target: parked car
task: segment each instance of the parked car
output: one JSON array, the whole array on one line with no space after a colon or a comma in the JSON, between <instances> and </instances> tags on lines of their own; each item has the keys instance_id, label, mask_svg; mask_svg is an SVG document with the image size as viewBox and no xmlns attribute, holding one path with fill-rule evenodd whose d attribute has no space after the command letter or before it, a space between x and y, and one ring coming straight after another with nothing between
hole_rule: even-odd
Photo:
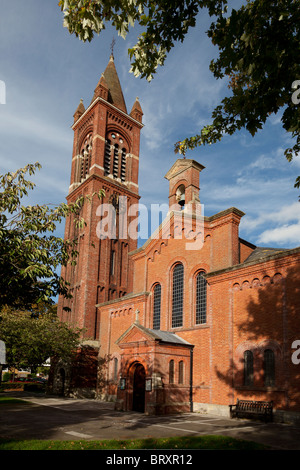
<instances>
[{"instance_id":1,"label":"parked car","mask_svg":"<svg viewBox=\"0 0 300 470\"><path fill-rule=\"evenodd\" d=\"M41 377L35 377L31 379L33 382L44 384L48 381L45 378Z\"/></svg>"}]
</instances>

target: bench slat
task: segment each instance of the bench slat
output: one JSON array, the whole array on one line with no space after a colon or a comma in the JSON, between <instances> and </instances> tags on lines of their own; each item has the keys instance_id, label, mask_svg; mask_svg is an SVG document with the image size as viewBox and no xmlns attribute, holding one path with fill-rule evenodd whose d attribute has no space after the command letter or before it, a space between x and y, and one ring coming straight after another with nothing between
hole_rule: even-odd
<instances>
[{"instance_id":1,"label":"bench slat","mask_svg":"<svg viewBox=\"0 0 300 470\"><path fill-rule=\"evenodd\" d=\"M234 405L229 405L230 409L230 413L231 417L242 415L251 416L261 416L266 419L272 417L273 406L273 402L246 400L241 400L237 399L237 403Z\"/></svg>"}]
</instances>

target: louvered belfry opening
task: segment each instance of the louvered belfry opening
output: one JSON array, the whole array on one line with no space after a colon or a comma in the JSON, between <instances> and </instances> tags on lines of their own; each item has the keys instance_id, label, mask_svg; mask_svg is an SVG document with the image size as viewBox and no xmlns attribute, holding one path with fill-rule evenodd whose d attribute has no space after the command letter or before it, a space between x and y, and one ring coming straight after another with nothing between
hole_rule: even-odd
<instances>
[{"instance_id":1,"label":"louvered belfry opening","mask_svg":"<svg viewBox=\"0 0 300 470\"><path fill-rule=\"evenodd\" d=\"M122 182L126 182L126 156L128 152L127 146L125 140L122 135L116 132L112 131L107 134L106 139L105 149L104 164L104 175L109 176L113 178Z\"/></svg>"}]
</instances>

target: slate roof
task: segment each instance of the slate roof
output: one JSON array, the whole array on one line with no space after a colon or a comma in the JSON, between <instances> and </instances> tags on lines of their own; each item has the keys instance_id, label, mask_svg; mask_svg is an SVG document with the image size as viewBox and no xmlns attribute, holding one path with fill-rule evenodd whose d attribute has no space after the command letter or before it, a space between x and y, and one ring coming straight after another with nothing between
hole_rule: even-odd
<instances>
[{"instance_id":1,"label":"slate roof","mask_svg":"<svg viewBox=\"0 0 300 470\"><path fill-rule=\"evenodd\" d=\"M144 327L141 328L147 331L146 332L156 339L157 339L163 342L178 344L191 345L187 341L175 334L167 331L149 329Z\"/></svg>"},{"instance_id":2,"label":"slate roof","mask_svg":"<svg viewBox=\"0 0 300 470\"><path fill-rule=\"evenodd\" d=\"M257 247L256 247L252 253L245 259L244 263L246 262L255 261L259 261L269 256L275 255L281 253L283 253L290 250L286 249L280 248Z\"/></svg>"},{"instance_id":3,"label":"slate roof","mask_svg":"<svg viewBox=\"0 0 300 470\"><path fill-rule=\"evenodd\" d=\"M188 346L193 346L193 345L177 335L173 333L166 331L150 329L143 326L137 321L135 321L122 335L117 341L117 343L121 342L125 336L129 333L129 331L136 327L143 332L148 336L150 336L152 339L160 341L160 342L176 344Z\"/></svg>"}]
</instances>

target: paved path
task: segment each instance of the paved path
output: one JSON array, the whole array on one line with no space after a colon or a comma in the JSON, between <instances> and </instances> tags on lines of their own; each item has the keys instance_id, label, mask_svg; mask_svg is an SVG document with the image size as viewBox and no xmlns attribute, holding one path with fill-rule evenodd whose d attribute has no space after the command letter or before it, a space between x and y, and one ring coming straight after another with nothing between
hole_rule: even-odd
<instances>
[{"instance_id":1,"label":"paved path","mask_svg":"<svg viewBox=\"0 0 300 470\"><path fill-rule=\"evenodd\" d=\"M190 413L168 416L147 416L143 414L132 412L115 412L113 404L96 400L74 399L39 396L14 395L26 400L27 404L19 404L7 405L0 409L0 436L4 437L28 439L77 440L127 439L155 437L196 436L207 434L225 435L266 444L277 450L300 450L300 427L284 424L254 422L250 420L233 420L219 416Z\"/></svg>"}]
</instances>

